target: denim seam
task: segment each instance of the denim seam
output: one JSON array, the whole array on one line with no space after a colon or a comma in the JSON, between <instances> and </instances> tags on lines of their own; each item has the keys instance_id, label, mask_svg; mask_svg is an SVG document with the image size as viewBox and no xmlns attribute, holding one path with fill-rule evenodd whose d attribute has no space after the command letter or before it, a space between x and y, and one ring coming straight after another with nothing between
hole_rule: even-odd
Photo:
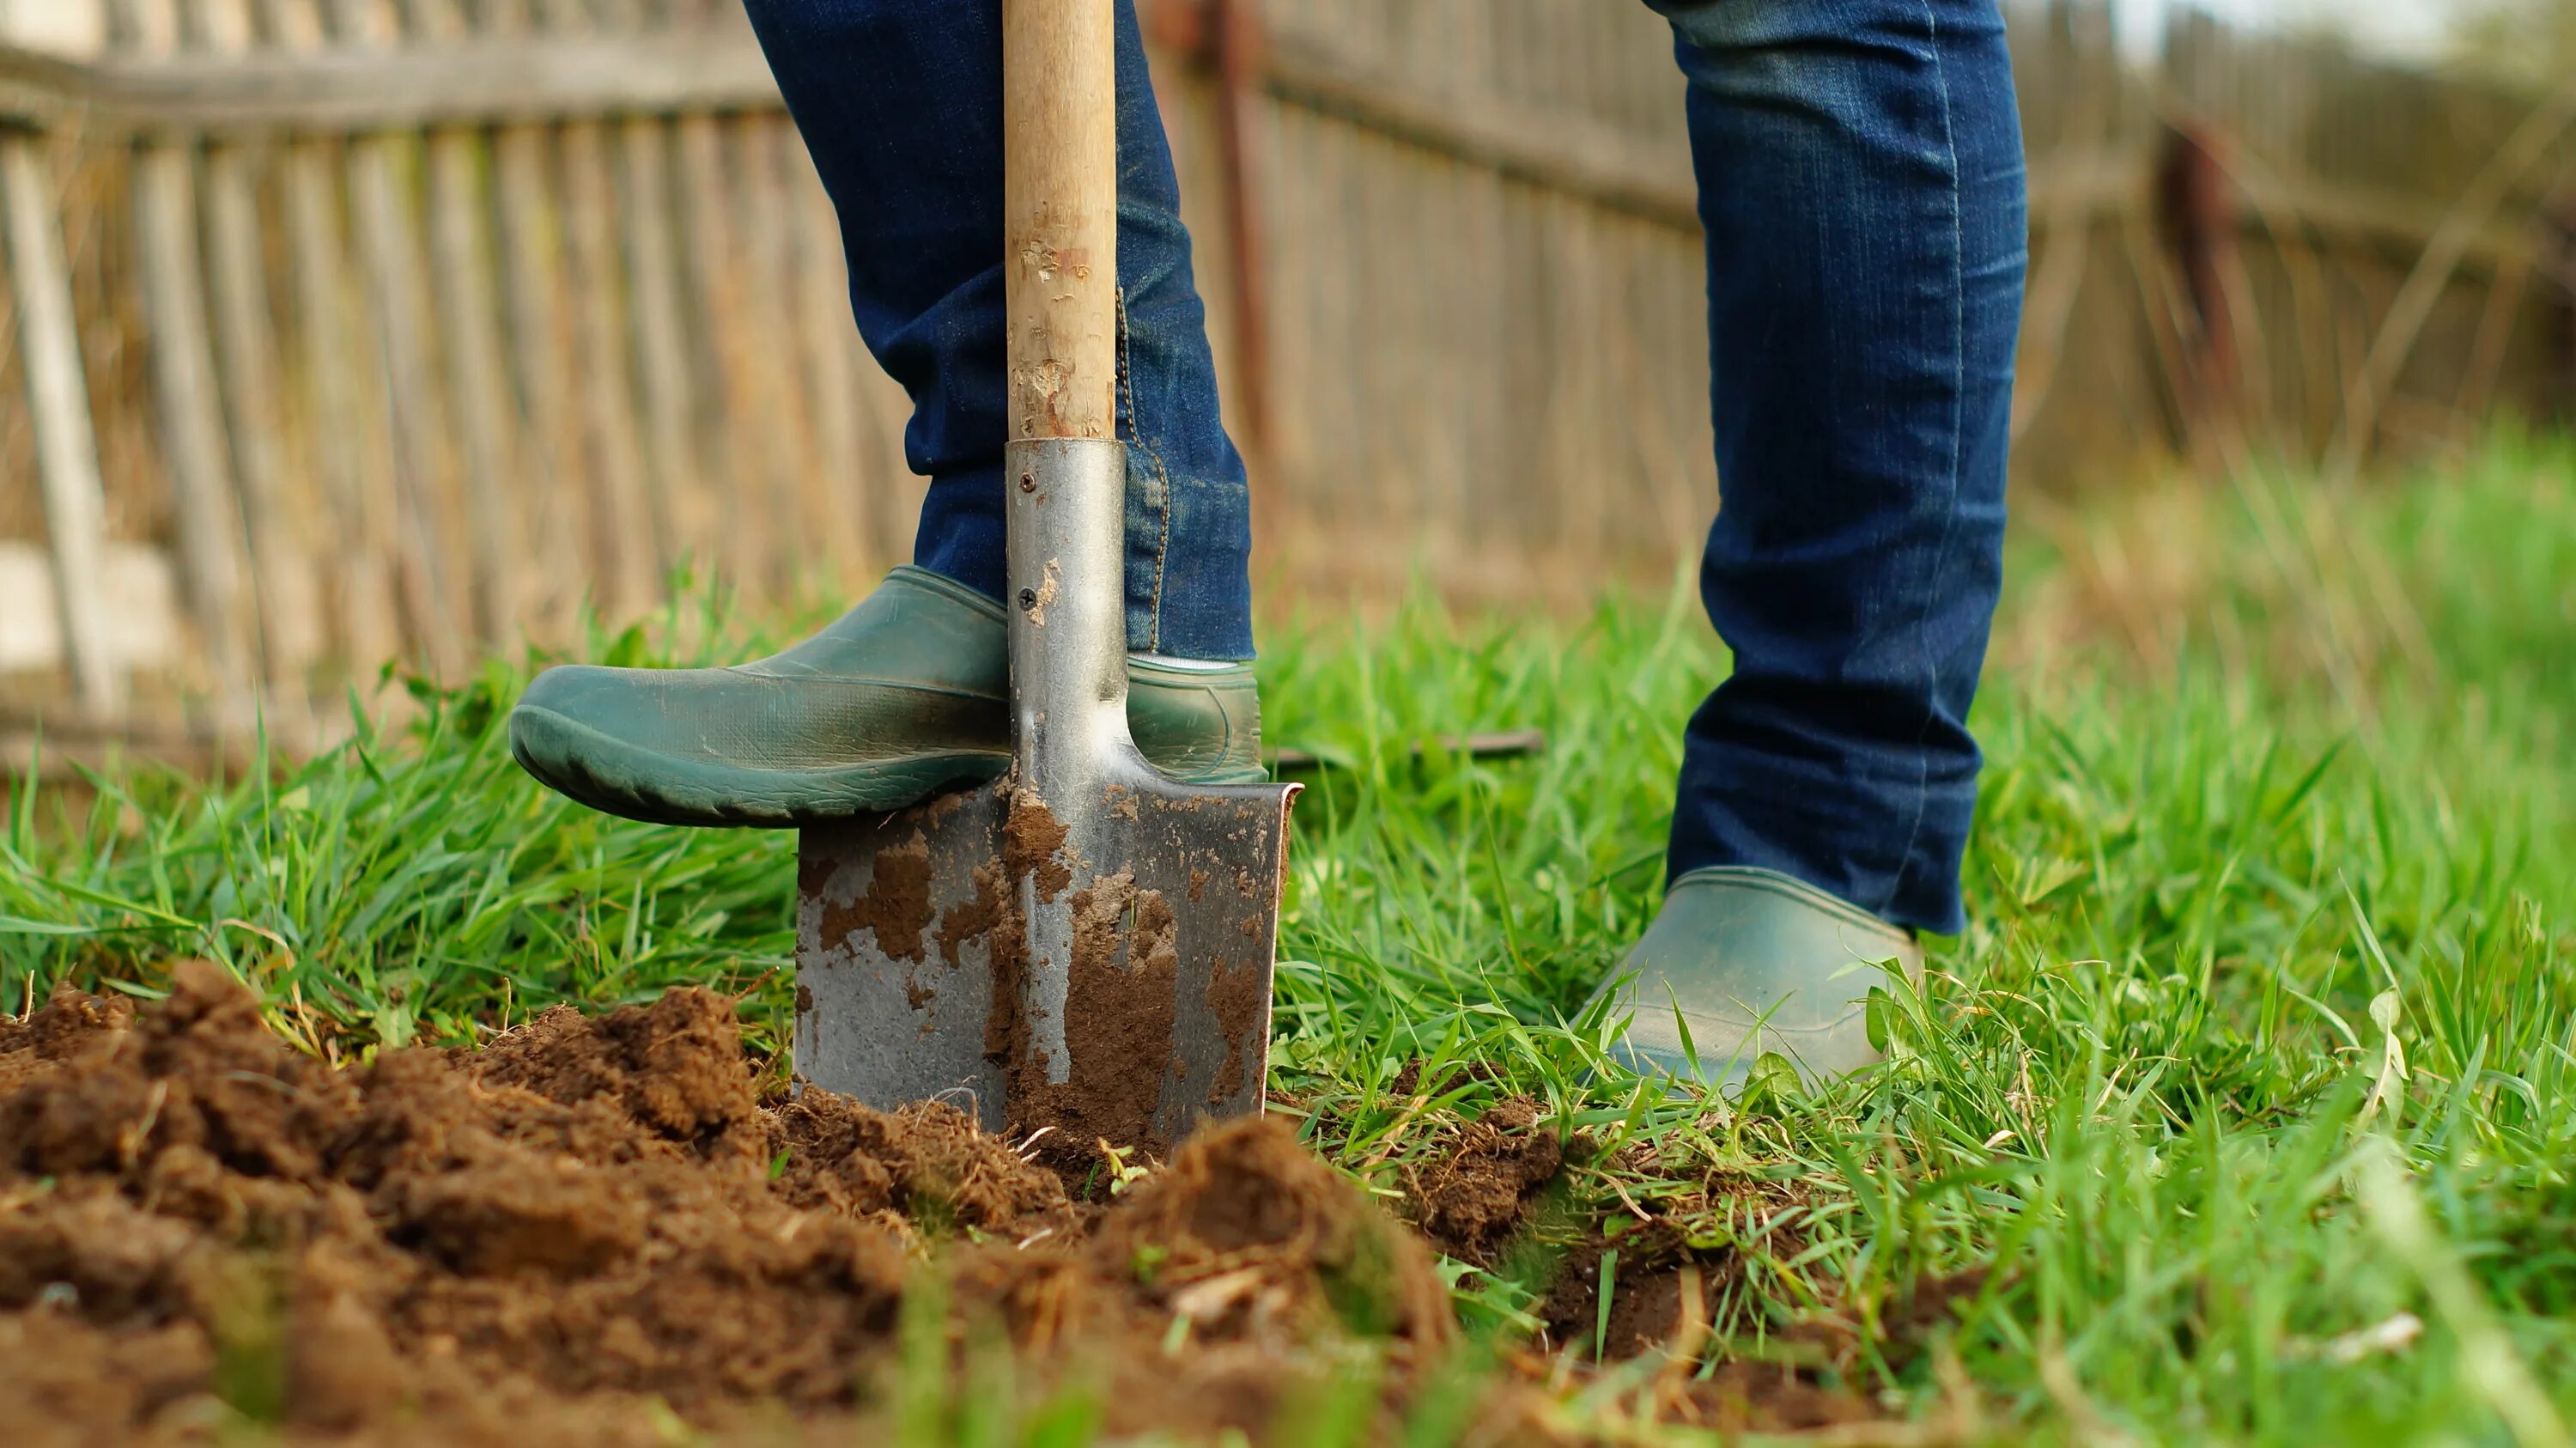
<instances>
[{"instance_id":1,"label":"denim seam","mask_svg":"<svg viewBox=\"0 0 2576 1448\"><path fill-rule=\"evenodd\" d=\"M1941 45L1936 9L1926 0L1922 9L1930 38L1934 79L1940 95L1944 143L1951 175L1949 205L1953 252L1953 340L1949 475L1950 505L1945 511L1940 538L1915 629L1927 676L1937 678L1938 668L1930 646L1929 627L1941 558L1946 554L1957 520L1960 475L1964 465L1964 412L1966 333L1965 306L1965 239L1961 213L1964 182L1955 131L1955 118ZM1929 801L1930 762L1923 751L1939 709L1937 700L1929 699L1915 741L1918 772L1915 814L1884 898L1873 913L1884 916L1893 905L1913 871Z\"/></svg>"},{"instance_id":2,"label":"denim seam","mask_svg":"<svg viewBox=\"0 0 2576 1448\"><path fill-rule=\"evenodd\" d=\"M1119 357L1118 381L1128 419L1131 441L1148 457L1161 516L1161 531L1155 547L1154 581L1149 600L1149 623L1144 652L1160 652L1161 644L1162 603L1172 527L1170 481L1167 467L1157 450L1146 440L1146 431L1136 407L1130 351L1130 334L1126 298L1123 286L1116 291Z\"/></svg>"}]
</instances>

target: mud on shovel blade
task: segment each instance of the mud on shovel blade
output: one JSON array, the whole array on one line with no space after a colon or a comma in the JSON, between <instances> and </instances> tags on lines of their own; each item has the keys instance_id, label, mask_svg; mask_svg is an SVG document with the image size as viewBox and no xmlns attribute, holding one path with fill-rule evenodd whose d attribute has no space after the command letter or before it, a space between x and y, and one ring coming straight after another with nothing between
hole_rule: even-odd
<instances>
[{"instance_id":1,"label":"mud on shovel blade","mask_svg":"<svg viewBox=\"0 0 2576 1448\"><path fill-rule=\"evenodd\" d=\"M988 1128L1022 1135L1050 1127L1068 1149L1101 1140L1161 1152L1200 1120L1254 1113L1262 1107L1290 786L1196 787L1165 779L1137 753L1127 730L1120 522L1124 450L1113 440L1061 440L1012 444L1008 476L1032 484L1011 497L1015 765L1000 780L886 817L806 830L801 845L796 1062L802 1080L882 1107L939 1096L969 1107Z\"/></svg>"}]
</instances>

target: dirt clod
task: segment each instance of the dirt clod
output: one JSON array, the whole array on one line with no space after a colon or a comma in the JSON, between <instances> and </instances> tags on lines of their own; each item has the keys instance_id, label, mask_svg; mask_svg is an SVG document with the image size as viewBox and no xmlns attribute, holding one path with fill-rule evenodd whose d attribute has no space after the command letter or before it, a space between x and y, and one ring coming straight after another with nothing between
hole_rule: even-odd
<instances>
[{"instance_id":1,"label":"dirt clod","mask_svg":"<svg viewBox=\"0 0 2576 1448\"><path fill-rule=\"evenodd\" d=\"M1288 1129L1269 1118L1246 1118L1204 1129L1186 1143L1166 1171L1144 1182L1104 1221L1092 1243L1102 1272L1142 1275L1148 1294L1201 1324L1244 1320L1310 1337L1334 1321L1364 1334L1394 1338L1424 1350L1444 1345L1452 1329L1448 1301L1424 1244L1360 1197L1329 1167L1301 1147Z\"/></svg>"},{"instance_id":2,"label":"dirt clod","mask_svg":"<svg viewBox=\"0 0 2576 1448\"><path fill-rule=\"evenodd\" d=\"M1539 1121L1536 1103L1526 1098L1511 1098L1498 1103L1461 1129L1454 1144L1432 1165L1413 1174L1409 1184L1416 1225L1443 1250L1465 1261L1485 1265L1492 1262L1564 1163L1564 1153L1556 1129Z\"/></svg>"}]
</instances>

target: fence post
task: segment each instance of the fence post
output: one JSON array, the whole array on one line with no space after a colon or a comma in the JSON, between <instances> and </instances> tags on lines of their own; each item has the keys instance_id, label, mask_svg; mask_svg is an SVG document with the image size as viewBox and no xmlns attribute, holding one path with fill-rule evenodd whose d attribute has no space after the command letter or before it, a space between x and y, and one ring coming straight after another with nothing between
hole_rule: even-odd
<instances>
[{"instance_id":1,"label":"fence post","mask_svg":"<svg viewBox=\"0 0 2576 1448\"><path fill-rule=\"evenodd\" d=\"M2220 153L2223 143L2214 130L2197 122L2167 126L2158 165L2156 195L2158 227L2189 306L2184 333L2183 403L2186 434L2197 439L2211 426L2226 427L2236 422L2239 376L2235 333L2224 280L2235 265L2236 203Z\"/></svg>"},{"instance_id":2,"label":"fence post","mask_svg":"<svg viewBox=\"0 0 2576 1448\"><path fill-rule=\"evenodd\" d=\"M1269 408L1267 270L1261 244L1267 230L1251 137L1265 37L1259 12L1251 0L1217 0L1212 7L1214 63L1218 87L1217 123L1224 165L1228 223L1232 244L1236 346L1247 433L1257 451L1267 442Z\"/></svg>"},{"instance_id":3,"label":"fence post","mask_svg":"<svg viewBox=\"0 0 2576 1448\"><path fill-rule=\"evenodd\" d=\"M0 128L0 212L5 214L10 275L29 399L64 652L80 703L97 716L112 717L123 708L124 680L109 643L102 577L105 509L97 448L79 350L69 273L56 209L57 199L42 135Z\"/></svg>"}]
</instances>

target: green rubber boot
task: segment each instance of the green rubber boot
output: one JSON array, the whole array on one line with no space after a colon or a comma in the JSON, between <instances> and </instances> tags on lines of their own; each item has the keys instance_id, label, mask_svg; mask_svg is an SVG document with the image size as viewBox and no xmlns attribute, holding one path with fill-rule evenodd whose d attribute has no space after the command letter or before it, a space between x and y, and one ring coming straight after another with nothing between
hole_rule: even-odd
<instances>
[{"instance_id":1,"label":"green rubber boot","mask_svg":"<svg viewBox=\"0 0 2576 1448\"><path fill-rule=\"evenodd\" d=\"M1644 936L1593 999L1613 996L1612 1015L1632 1017L1628 1031L1611 1053L1640 1074L1664 1074L1718 1088L1740 1084L1765 1054L1778 1053L1810 1081L1822 1081L1879 1060L1866 1035L1865 1001L1872 986L1885 984L1884 964L1893 960L1918 981L1924 964L1921 947L1911 934L1793 877L1766 869L1717 865L1690 871L1676 880Z\"/></svg>"},{"instance_id":2,"label":"green rubber boot","mask_svg":"<svg viewBox=\"0 0 2576 1448\"><path fill-rule=\"evenodd\" d=\"M941 575L904 565L850 612L813 637L771 658L724 669L658 670L569 665L545 671L525 692L509 719L513 755L538 780L578 802L623 817L663 824L786 827L905 807L948 785L990 779L1010 763L1005 620L1000 604ZM1262 780L1257 689L1249 666L1183 669L1131 658L1129 716L1137 744L1158 769L1194 784L1235 784Z\"/></svg>"}]
</instances>

